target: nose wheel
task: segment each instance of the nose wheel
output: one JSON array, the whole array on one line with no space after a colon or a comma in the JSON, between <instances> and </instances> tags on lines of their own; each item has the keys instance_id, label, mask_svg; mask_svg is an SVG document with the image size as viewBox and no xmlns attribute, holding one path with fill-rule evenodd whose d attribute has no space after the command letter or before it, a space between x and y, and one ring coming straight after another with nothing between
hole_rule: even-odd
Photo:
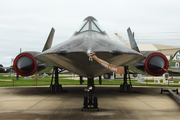
<instances>
[{"instance_id":1,"label":"nose wheel","mask_svg":"<svg viewBox=\"0 0 180 120\"><path fill-rule=\"evenodd\" d=\"M91 85L90 87L85 89L84 91L86 91L90 94L89 95L88 97L84 97L84 103L83 104L84 106L81 110L83 111L89 109L91 109L99 111L98 105L98 101L97 97L93 97L92 95L93 91L93 87Z\"/></svg>"}]
</instances>

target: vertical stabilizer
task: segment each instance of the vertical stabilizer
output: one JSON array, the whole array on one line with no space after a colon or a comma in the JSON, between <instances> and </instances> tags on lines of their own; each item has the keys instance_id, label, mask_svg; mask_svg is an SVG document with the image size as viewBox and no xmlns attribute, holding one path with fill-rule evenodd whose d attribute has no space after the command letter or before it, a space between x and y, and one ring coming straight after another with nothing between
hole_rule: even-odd
<instances>
[{"instance_id":1,"label":"vertical stabilizer","mask_svg":"<svg viewBox=\"0 0 180 120\"><path fill-rule=\"evenodd\" d=\"M52 43L55 30L56 29L52 28L49 35L47 40L42 51L44 51L50 48L51 48Z\"/></svg>"},{"instance_id":2,"label":"vertical stabilizer","mask_svg":"<svg viewBox=\"0 0 180 120\"><path fill-rule=\"evenodd\" d=\"M132 33L130 28L127 29L127 30L130 43L132 49L138 52L140 52L135 40Z\"/></svg>"}]
</instances>

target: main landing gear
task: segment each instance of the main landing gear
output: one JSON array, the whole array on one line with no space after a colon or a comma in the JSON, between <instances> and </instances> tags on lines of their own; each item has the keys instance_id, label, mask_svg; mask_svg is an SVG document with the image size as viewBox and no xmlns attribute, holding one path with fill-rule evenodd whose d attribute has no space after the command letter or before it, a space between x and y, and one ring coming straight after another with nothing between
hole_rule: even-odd
<instances>
[{"instance_id":1,"label":"main landing gear","mask_svg":"<svg viewBox=\"0 0 180 120\"><path fill-rule=\"evenodd\" d=\"M62 69L58 69L60 68L55 67L53 71L51 83L50 88L51 92L63 92L63 89L61 84L59 84L59 72L65 71ZM53 85L53 78L55 72L55 82Z\"/></svg>"},{"instance_id":2,"label":"main landing gear","mask_svg":"<svg viewBox=\"0 0 180 120\"><path fill-rule=\"evenodd\" d=\"M124 83L120 85L119 92L130 92L132 87L130 76L129 71L127 66L125 66L124 69L125 72L123 80L124 80ZM130 84L127 83L127 75L129 79L129 82Z\"/></svg>"},{"instance_id":3,"label":"main landing gear","mask_svg":"<svg viewBox=\"0 0 180 120\"><path fill-rule=\"evenodd\" d=\"M81 75L80 78L80 82L81 86L83 82L84 83L83 77Z\"/></svg>"},{"instance_id":4,"label":"main landing gear","mask_svg":"<svg viewBox=\"0 0 180 120\"><path fill-rule=\"evenodd\" d=\"M98 101L97 97L93 97L94 89L95 91L94 82L94 78L88 78L88 88L87 88L83 91L87 91L89 95L88 97L84 97L84 105L83 103L84 107L81 109L82 111L87 109L91 109L99 111L98 105Z\"/></svg>"}]
</instances>

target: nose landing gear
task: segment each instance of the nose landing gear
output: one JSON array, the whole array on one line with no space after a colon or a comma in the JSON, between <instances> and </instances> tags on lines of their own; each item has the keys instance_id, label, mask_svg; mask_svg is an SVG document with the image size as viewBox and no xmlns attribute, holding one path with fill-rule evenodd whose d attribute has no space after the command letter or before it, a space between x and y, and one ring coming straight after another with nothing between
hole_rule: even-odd
<instances>
[{"instance_id":1,"label":"nose landing gear","mask_svg":"<svg viewBox=\"0 0 180 120\"><path fill-rule=\"evenodd\" d=\"M85 89L85 92L86 90L89 94L89 96L88 97L84 97L84 105L83 103L84 107L81 109L82 111L86 109L91 109L99 111L98 105L98 101L97 97L93 97L92 95L93 91L93 87L92 86L90 87Z\"/></svg>"},{"instance_id":2,"label":"nose landing gear","mask_svg":"<svg viewBox=\"0 0 180 120\"><path fill-rule=\"evenodd\" d=\"M98 101L97 97L93 97L94 87L95 89L94 84L94 79L89 79L88 77L88 84L89 82L88 87L87 89L86 87L84 91L87 91L89 95L88 97L84 97L84 101L83 106L84 106L81 110L83 111L89 109L91 109L99 111L98 105Z\"/></svg>"}]
</instances>

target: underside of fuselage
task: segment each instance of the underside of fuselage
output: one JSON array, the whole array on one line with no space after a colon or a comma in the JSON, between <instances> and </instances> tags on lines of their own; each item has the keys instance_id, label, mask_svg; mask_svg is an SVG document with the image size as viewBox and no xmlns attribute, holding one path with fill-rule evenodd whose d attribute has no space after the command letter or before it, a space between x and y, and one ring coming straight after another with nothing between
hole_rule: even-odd
<instances>
[{"instance_id":1,"label":"underside of fuselage","mask_svg":"<svg viewBox=\"0 0 180 120\"><path fill-rule=\"evenodd\" d=\"M99 76L105 73L109 72L110 71L106 68L105 68L100 64L96 61L92 59L88 56L86 52L73 52L65 55L51 54L45 54L40 56L41 60L46 61L46 63L50 64L54 66L66 69L81 76L86 77L94 77ZM129 54L113 55L111 53L105 52L96 52L95 54L101 59L102 59L114 65L121 66L125 66L133 62L139 61L139 59L143 59L141 57L138 59L137 60L137 55L133 54Z\"/></svg>"}]
</instances>

